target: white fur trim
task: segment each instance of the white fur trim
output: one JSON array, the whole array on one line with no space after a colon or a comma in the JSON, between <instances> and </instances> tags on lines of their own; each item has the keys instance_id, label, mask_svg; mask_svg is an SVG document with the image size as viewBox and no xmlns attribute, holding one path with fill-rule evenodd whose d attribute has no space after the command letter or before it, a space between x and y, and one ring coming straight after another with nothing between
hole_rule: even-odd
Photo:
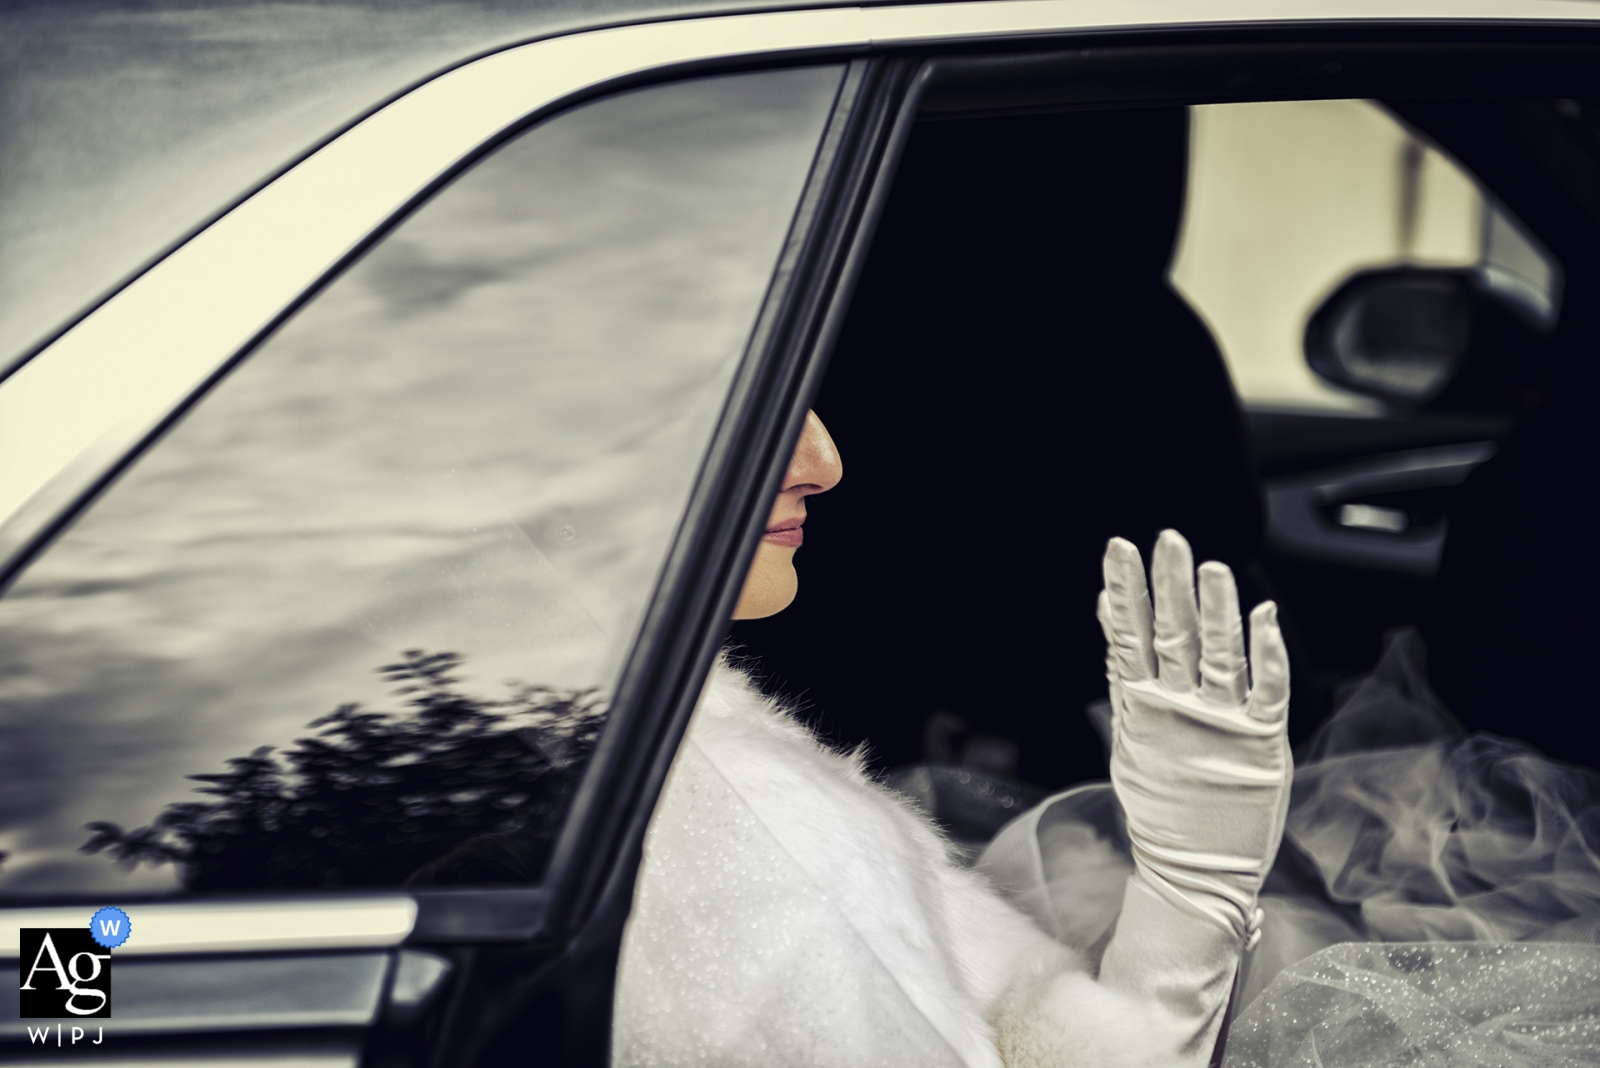
<instances>
[{"instance_id":1,"label":"white fur trim","mask_svg":"<svg viewBox=\"0 0 1600 1068\"><path fill-rule=\"evenodd\" d=\"M1001 899L981 876L958 865L938 831L905 800L868 778L860 755L836 753L737 670L720 663L712 673L652 822L619 970L613 1063L619 1066L711 1064L814 1065L965 1065L969 1068L1140 1068L1163 1063L1158 1047L1171 1036L1151 1024L1160 1011L1098 986L1077 955L1057 944Z\"/></svg>"}]
</instances>

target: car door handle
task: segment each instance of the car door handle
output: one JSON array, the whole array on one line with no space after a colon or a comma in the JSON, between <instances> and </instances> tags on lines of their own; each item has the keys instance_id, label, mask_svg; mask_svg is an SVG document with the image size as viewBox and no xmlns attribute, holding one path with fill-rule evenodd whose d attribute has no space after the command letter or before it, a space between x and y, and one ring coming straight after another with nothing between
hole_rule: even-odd
<instances>
[{"instance_id":1,"label":"car door handle","mask_svg":"<svg viewBox=\"0 0 1600 1068\"><path fill-rule=\"evenodd\" d=\"M1472 470L1495 453L1493 442L1481 441L1380 455L1354 464L1267 482L1268 541L1274 548L1293 556L1356 567L1429 576L1436 573L1448 528L1439 494L1461 484Z\"/></svg>"}]
</instances>

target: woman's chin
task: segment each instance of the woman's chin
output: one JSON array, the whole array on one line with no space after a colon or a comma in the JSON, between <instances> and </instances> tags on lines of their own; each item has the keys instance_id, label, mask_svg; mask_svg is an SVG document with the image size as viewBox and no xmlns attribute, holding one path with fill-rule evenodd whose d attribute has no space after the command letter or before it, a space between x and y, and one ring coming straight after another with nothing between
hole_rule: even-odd
<instances>
[{"instance_id":1,"label":"woman's chin","mask_svg":"<svg viewBox=\"0 0 1600 1068\"><path fill-rule=\"evenodd\" d=\"M794 549L763 544L759 547L733 615L734 620L757 619L773 615L787 607L796 598L798 579L792 563Z\"/></svg>"}]
</instances>

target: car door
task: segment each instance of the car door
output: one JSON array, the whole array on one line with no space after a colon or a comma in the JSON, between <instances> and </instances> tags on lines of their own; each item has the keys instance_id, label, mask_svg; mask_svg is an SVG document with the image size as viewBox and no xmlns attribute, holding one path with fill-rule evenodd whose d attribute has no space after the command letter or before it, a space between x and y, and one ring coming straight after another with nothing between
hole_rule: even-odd
<instances>
[{"instance_id":1,"label":"car door","mask_svg":"<svg viewBox=\"0 0 1600 1068\"><path fill-rule=\"evenodd\" d=\"M206 230L11 375L0 389L7 449L5 713L0 719L1 957L22 967L23 931L88 930L89 912L116 903L132 933L110 952L115 985L109 1021L21 1018L17 994L0 1001L0 1036L8 1062L86 1056L108 1063L437 1064L605 1060L615 957L644 825L765 516L765 498L804 416L804 375L905 76L904 64L825 63L691 77L588 99L609 76L707 50L683 37L640 57L610 42L574 59L572 41L490 57L401 98Z\"/></svg>"}]
</instances>

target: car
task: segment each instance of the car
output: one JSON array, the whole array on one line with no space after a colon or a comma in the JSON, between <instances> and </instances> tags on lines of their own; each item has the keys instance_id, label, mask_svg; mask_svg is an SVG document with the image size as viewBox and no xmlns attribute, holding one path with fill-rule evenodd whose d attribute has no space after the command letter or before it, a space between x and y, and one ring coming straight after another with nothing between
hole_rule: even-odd
<instances>
[{"instance_id":1,"label":"car","mask_svg":"<svg viewBox=\"0 0 1600 1068\"><path fill-rule=\"evenodd\" d=\"M0 1060L438 1067L607 1062L615 971L647 825L711 663L729 642L839 745L857 745L972 849L1044 792L1106 774L1091 708L1104 697L1103 645L1092 609L1107 537L1148 542L1169 525L1236 571L1245 597L1280 601L1296 677L1290 732L1303 746L1396 627L1421 626L1439 692L1468 725L1527 739L1561 761L1597 763L1595 725L1579 714L1594 565L1585 556L1594 321L1585 288L1600 266L1599 10L1577 0L1188 0L815 4L377 6L333 0L316 4L25 4L2 13L10 84L0 445L0 961L23 962L25 932L83 929L101 907L124 910L109 1018L36 1017L0 998ZM847 478L815 503L796 605L770 620L727 623L792 447L812 406L838 439Z\"/></svg>"}]
</instances>

